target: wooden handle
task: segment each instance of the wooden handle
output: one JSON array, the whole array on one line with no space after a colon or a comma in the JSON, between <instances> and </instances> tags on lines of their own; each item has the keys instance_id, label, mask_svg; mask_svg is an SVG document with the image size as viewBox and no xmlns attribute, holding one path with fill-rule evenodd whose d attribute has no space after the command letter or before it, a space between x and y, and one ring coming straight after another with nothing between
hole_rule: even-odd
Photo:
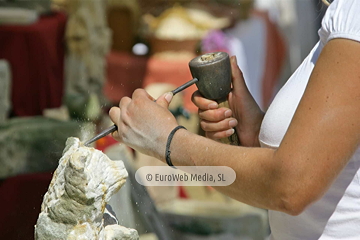
<instances>
[{"instance_id":1,"label":"wooden handle","mask_svg":"<svg viewBox=\"0 0 360 240\"><path fill-rule=\"evenodd\" d=\"M240 142L235 128L233 129L235 130L234 132L231 136L224 138L220 139L220 142L227 144L239 146L240 144ZM225 101L218 101L219 108L221 107L230 108L227 100L223 100Z\"/></svg>"}]
</instances>

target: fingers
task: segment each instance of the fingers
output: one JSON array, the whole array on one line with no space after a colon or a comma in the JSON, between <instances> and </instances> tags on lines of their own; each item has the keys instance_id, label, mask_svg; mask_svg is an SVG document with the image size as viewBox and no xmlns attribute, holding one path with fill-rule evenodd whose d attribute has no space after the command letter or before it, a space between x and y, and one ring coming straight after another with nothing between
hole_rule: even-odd
<instances>
[{"instance_id":1,"label":"fingers","mask_svg":"<svg viewBox=\"0 0 360 240\"><path fill-rule=\"evenodd\" d=\"M217 122L210 122L205 120L201 120L200 123L201 128L206 132L218 132L231 129L232 128L236 127L238 123L236 119L234 118L227 118L227 119Z\"/></svg>"},{"instance_id":2,"label":"fingers","mask_svg":"<svg viewBox=\"0 0 360 240\"><path fill-rule=\"evenodd\" d=\"M147 98L153 101L155 100L154 98L147 93L144 89L139 88L135 90L132 95L132 99L140 97L140 98L143 97Z\"/></svg>"},{"instance_id":3,"label":"fingers","mask_svg":"<svg viewBox=\"0 0 360 240\"><path fill-rule=\"evenodd\" d=\"M166 93L159 97L156 101L157 104L167 109L168 109L170 103L173 97L173 93L171 92L167 92L169 93Z\"/></svg>"},{"instance_id":4,"label":"fingers","mask_svg":"<svg viewBox=\"0 0 360 240\"><path fill-rule=\"evenodd\" d=\"M221 121L232 116L232 112L230 109L226 108L218 108L220 109L208 110L201 110L199 109L198 113L200 118L203 120L216 122Z\"/></svg>"},{"instance_id":5,"label":"fingers","mask_svg":"<svg viewBox=\"0 0 360 240\"><path fill-rule=\"evenodd\" d=\"M228 137L234 133L233 128L237 126L238 123L236 119L231 117L233 112L227 108L219 108L221 109L208 110L202 111L204 110L199 110L199 116L202 120L200 121L200 125L202 129L206 132L206 136L211 139L217 140L219 139Z\"/></svg>"},{"instance_id":6,"label":"fingers","mask_svg":"<svg viewBox=\"0 0 360 240\"><path fill-rule=\"evenodd\" d=\"M200 123L201 128L205 131L207 137L215 140L228 137L232 135L234 133L234 129L233 128L237 126L238 122L235 118L226 118L226 119L216 122L212 122L204 120L201 120Z\"/></svg>"},{"instance_id":7,"label":"fingers","mask_svg":"<svg viewBox=\"0 0 360 240\"><path fill-rule=\"evenodd\" d=\"M120 108L116 107L112 107L109 112L109 116L112 122L117 125L120 118Z\"/></svg>"},{"instance_id":8,"label":"fingers","mask_svg":"<svg viewBox=\"0 0 360 240\"><path fill-rule=\"evenodd\" d=\"M120 101L119 105L120 109L124 109L128 106L131 101L132 100L128 97L123 97Z\"/></svg>"},{"instance_id":9,"label":"fingers","mask_svg":"<svg viewBox=\"0 0 360 240\"><path fill-rule=\"evenodd\" d=\"M120 108L116 107L112 107L109 112L109 116L112 122L116 125L118 125L120 118ZM112 137L118 141L121 141L118 131L116 131L112 133Z\"/></svg>"},{"instance_id":10,"label":"fingers","mask_svg":"<svg viewBox=\"0 0 360 240\"><path fill-rule=\"evenodd\" d=\"M214 140L218 140L224 138L226 138L232 135L235 131L234 129L228 129L228 130L217 132L207 132L205 133L207 138L209 138Z\"/></svg>"},{"instance_id":11,"label":"fingers","mask_svg":"<svg viewBox=\"0 0 360 240\"><path fill-rule=\"evenodd\" d=\"M199 109L204 110L210 109L214 109L218 108L218 106L217 102L205 98L198 92L200 91L197 91L193 93L192 97L192 101Z\"/></svg>"},{"instance_id":12,"label":"fingers","mask_svg":"<svg viewBox=\"0 0 360 240\"><path fill-rule=\"evenodd\" d=\"M167 109L173 97L173 93L172 92L168 92L159 97L156 101L157 104ZM155 99L151 96L143 89L136 89L133 93L132 98L133 100L146 98L152 101L155 101ZM128 102L127 98L124 103L125 106ZM131 99L130 100L131 102Z\"/></svg>"},{"instance_id":13,"label":"fingers","mask_svg":"<svg viewBox=\"0 0 360 240\"><path fill-rule=\"evenodd\" d=\"M232 80L232 84L235 91L241 90L240 89L245 86L243 86L245 82L243 78L243 76L242 72L239 67L237 63L237 61L236 56L232 56L230 59L231 64Z\"/></svg>"},{"instance_id":14,"label":"fingers","mask_svg":"<svg viewBox=\"0 0 360 240\"><path fill-rule=\"evenodd\" d=\"M173 97L173 93L172 92L168 92L159 97L156 101L157 104L167 109ZM151 100L151 101L155 101L155 99L151 96L143 89L136 89L133 93L132 98L133 100L141 98L145 98L145 97ZM127 100L126 100L124 104L128 103L127 102Z\"/></svg>"},{"instance_id":15,"label":"fingers","mask_svg":"<svg viewBox=\"0 0 360 240\"><path fill-rule=\"evenodd\" d=\"M117 131L115 131L111 133L112 137L116 140L120 142L121 142L121 137L120 139L119 132Z\"/></svg>"}]
</instances>

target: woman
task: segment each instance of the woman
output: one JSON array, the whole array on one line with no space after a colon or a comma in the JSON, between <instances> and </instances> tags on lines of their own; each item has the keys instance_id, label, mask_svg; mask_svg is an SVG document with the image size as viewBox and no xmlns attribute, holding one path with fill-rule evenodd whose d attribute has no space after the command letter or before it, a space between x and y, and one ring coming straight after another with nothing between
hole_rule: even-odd
<instances>
[{"instance_id":1,"label":"woman","mask_svg":"<svg viewBox=\"0 0 360 240\"><path fill-rule=\"evenodd\" d=\"M360 152L359 148L360 132L360 0L335 0L328 8L319 31L320 41L314 48L277 95L264 116L247 89L235 58L231 58L233 81L233 90L229 95L230 109L218 108L217 103L203 98L196 91L193 96L193 102L198 106L201 126L206 132L207 139L191 133L182 128L174 133L170 148L172 165L220 166L228 166L234 169L237 177L231 186L216 188L221 192L244 203L269 210L272 239L360 239ZM119 129L113 137L137 150L165 161L165 152L168 136L178 124L167 108L172 97L170 93L165 94L156 102L143 90L136 90L131 98L123 98L120 103L120 108L111 108L110 116ZM232 127L236 128L242 146L224 145L212 140L230 136L233 132Z\"/></svg>"}]
</instances>

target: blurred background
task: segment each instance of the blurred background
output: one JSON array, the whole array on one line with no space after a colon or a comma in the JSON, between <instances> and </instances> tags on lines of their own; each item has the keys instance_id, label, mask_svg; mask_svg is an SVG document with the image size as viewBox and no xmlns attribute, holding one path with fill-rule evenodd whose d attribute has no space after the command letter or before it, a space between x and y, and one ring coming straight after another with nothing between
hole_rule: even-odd
<instances>
[{"instance_id":1,"label":"blurred background","mask_svg":"<svg viewBox=\"0 0 360 240\"><path fill-rule=\"evenodd\" d=\"M191 59L205 53L220 51L236 56L250 91L259 105L265 111L276 93L296 69L318 40L317 32L326 7L318 0L58 0L0 0L0 235L0 239L33 239L34 228L42 200L62 153L67 138L73 136L84 140L111 125L108 115L109 108L117 104L123 96L131 96L135 88L144 88L155 98L192 79L188 64ZM172 234L172 239L266 239L270 232L267 219L267 211L237 202L217 192L210 187L149 187L145 190L152 200L140 196L130 177L125 185L112 199L110 203L123 226L137 229L141 239L162 239L164 227ZM160 161L134 151L114 141L108 136L92 145L114 160L122 160L127 163L129 173L142 166L163 165ZM170 109L180 124L196 134L204 134L199 127L196 107L191 103L191 96L197 86L192 86L174 97ZM157 214L160 218L158 224L148 219L150 214Z\"/></svg>"}]
</instances>

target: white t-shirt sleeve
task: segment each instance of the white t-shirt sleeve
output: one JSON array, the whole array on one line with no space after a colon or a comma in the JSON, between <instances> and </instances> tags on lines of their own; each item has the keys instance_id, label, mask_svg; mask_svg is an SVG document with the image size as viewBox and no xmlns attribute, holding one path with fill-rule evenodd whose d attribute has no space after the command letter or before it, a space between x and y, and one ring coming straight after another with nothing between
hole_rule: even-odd
<instances>
[{"instance_id":1,"label":"white t-shirt sleeve","mask_svg":"<svg viewBox=\"0 0 360 240\"><path fill-rule=\"evenodd\" d=\"M322 27L324 31L328 33L327 37L326 42L336 38L342 38L354 40L360 42L360 0L335 0L329 7L323 19L322 23Z\"/></svg>"}]
</instances>

